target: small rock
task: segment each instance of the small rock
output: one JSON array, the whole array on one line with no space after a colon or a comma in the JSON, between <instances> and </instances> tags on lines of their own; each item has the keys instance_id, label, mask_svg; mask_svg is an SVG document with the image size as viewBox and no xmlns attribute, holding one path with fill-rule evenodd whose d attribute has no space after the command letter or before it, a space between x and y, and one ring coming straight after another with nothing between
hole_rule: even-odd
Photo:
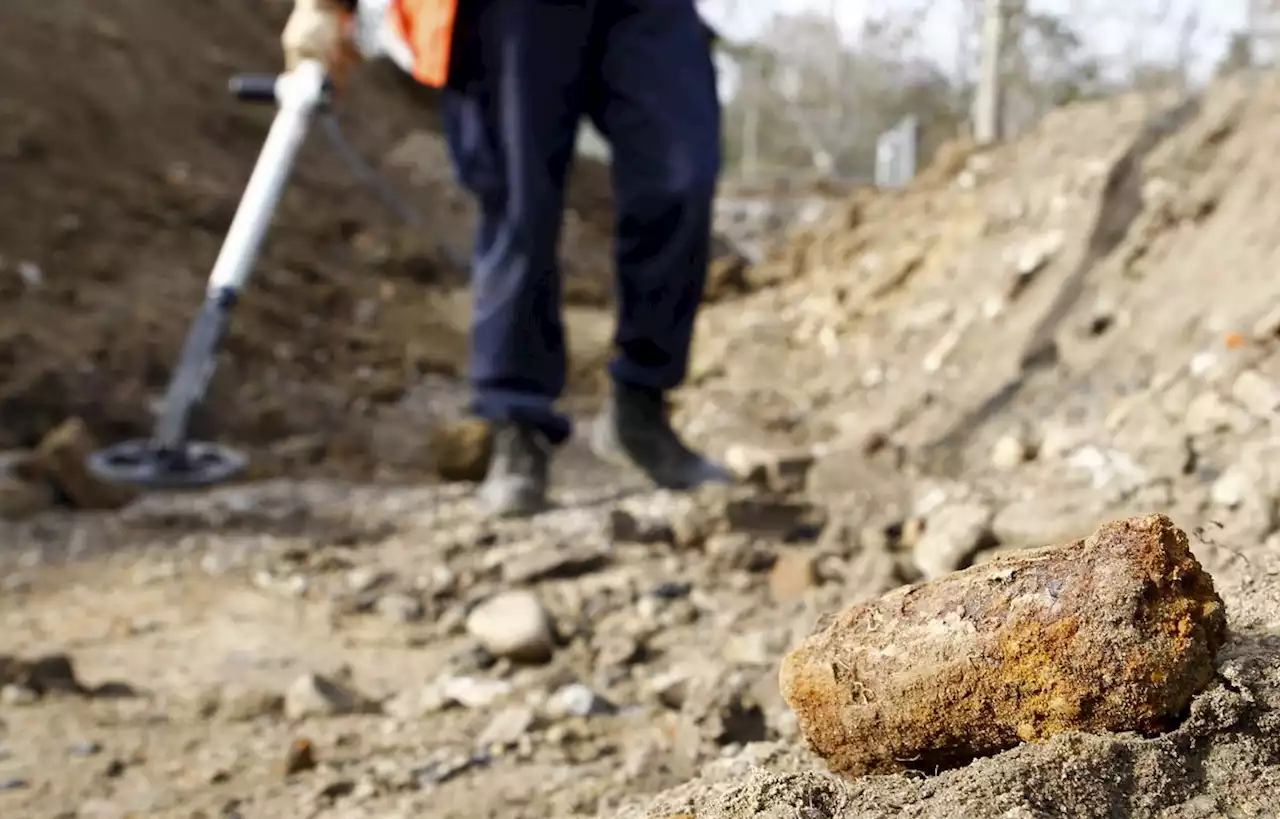
<instances>
[{"instance_id":1,"label":"small rock","mask_svg":"<svg viewBox=\"0 0 1280 819\"><path fill-rule=\"evenodd\" d=\"M1253 423L1245 410L1226 401L1215 391L1210 390L1199 394L1189 402L1184 419L1187 432L1192 435L1205 435L1227 430L1246 431Z\"/></svg>"},{"instance_id":2,"label":"small rock","mask_svg":"<svg viewBox=\"0 0 1280 819\"><path fill-rule=\"evenodd\" d=\"M97 755L103 750L103 746L97 742L89 740L81 740L71 744L68 749L68 753L73 756L80 757L88 757Z\"/></svg>"},{"instance_id":3,"label":"small rock","mask_svg":"<svg viewBox=\"0 0 1280 819\"><path fill-rule=\"evenodd\" d=\"M616 707L610 702L597 694L588 686L578 683L574 683L563 687L556 691L548 701L546 707L548 714L554 718L599 716L616 713Z\"/></svg>"},{"instance_id":4,"label":"small rock","mask_svg":"<svg viewBox=\"0 0 1280 819\"><path fill-rule=\"evenodd\" d=\"M520 662L539 663L548 661L553 653L554 637L550 617L536 595L530 591L521 590L500 593L476 606L466 618L466 630L477 643L493 656Z\"/></svg>"},{"instance_id":5,"label":"small rock","mask_svg":"<svg viewBox=\"0 0 1280 819\"><path fill-rule=\"evenodd\" d=\"M384 587L394 581L395 575L389 571L373 566L360 566L350 570L345 577L347 587L356 594L362 594Z\"/></svg>"},{"instance_id":6,"label":"small rock","mask_svg":"<svg viewBox=\"0 0 1280 819\"><path fill-rule=\"evenodd\" d=\"M452 703L439 681L421 687L401 692L384 704L384 712L391 717L403 720L414 720L443 710Z\"/></svg>"},{"instance_id":7,"label":"small rock","mask_svg":"<svg viewBox=\"0 0 1280 819\"><path fill-rule=\"evenodd\" d=\"M54 488L49 481L38 475L33 474L32 456L26 453L0 459L0 518L8 520L21 520L52 508L56 501Z\"/></svg>"},{"instance_id":8,"label":"small rock","mask_svg":"<svg viewBox=\"0 0 1280 819\"><path fill-rule=\"evenodd\" d=\"M788 452L778 452L741 445L734 445L725 452L725 465L748 482L763 488L782 493L802 492L805 488L808 475L816 461L815 455L810 451Z\"/></svg>"},{"instance_id":9,"label":"small rock","mask_svg":"<svg viewBox=\"0 0 1280 819\"><path fill-rule=\"evenodd\" d=\"M1238 375L1232 386L1232 397L1256 417L1265 420L1275 418L1277 410L1280 410L1280 388L1255 370L1245 370Z\"/></svg>"},{"instance_id":10,"label":"small rock","mask_svg":"<svg viewBox=\"0 0 1280 819\"><path fill-rule=\"evenodd\" d=\"M672 528L666 520L651 517L641 518L624 509L615 508L610 511L605 533L612 543L636 543L641 544L674 543L674 534Z\"/></svg>"},{"instance_id":11,"label":"small rock","mask_svg":"<svg viewBox=\"0 0 1280 819\"><path fill-rule=\"evenodd\" d=\"M349 714L362 709L363 703L358 694L333 680L317 674L305 674L297 679L286 691L284 699L284 714L287 719L296 720L310 717Z\"/></svg>"},{"instance_id":12,"label":"small rock","mask_svg":"<svg viewBox=\"0 0 1280 819\"><path fill-rule=\"evenodd\" d=\"M1018 435L1009 434L1001 437L992 448L991 463L998 469L1008 471L1015 469L1027 461L1031 453L1026 441Z\"/></svg>"},{"instance_id":13,"label":"small rock","mask_svg":"<svg viewBox=\"0 0 1280 819\"><path fill-rule=\"evenodd\" d=\"M517 744L534 726L537 717L533 708L523 705L513 705L499 711L479 736L478 743L481 748L492 750L501 750Z\"/></svg>"},{"instance_id":14,"label":"small rock","mask_svg":"<svg viewBox=\"0 0 1280 819\"><path fill-rule=\"evenodd\" d=\"M817 585L818 580L813 552L806 550L790 550L784 552L778 557L770 571L769 578L769 588L774 601L781 603L785 603L803 599L808 591Z\"/></svg>"},{"instance_id":15,"label":"small rock","mask_svg":"<svg viewBox=\"0 0 1280 819\"><path fill-rule=\"evenodd\" d=\"M409 594L395 593L379 597L375 604L375 610L383 617L390 621L403 624L421 621L425 614L424 605L420 599Z\"/></svg>"},{"instance_id":16,"label":"small rock","mask_svg":"<svg viewBox=\"0 0 1280 819\"><path fill-rule=\"evenodd\" d=\"M1002 546L1010 548L1037 547L1057 542L1064 542L1087 535L1105 518L1105 508L1097 492L1082 489L1055 495L1051 498L1037 497L1024 499L1011 503L996 514L991 525L995 538Z\"/></svg>"},{"instance_id":17,"label":"small rock","mask_svg":"<svg viewBox=\"0 0 1280 819\"><path fill-rule=\"evenodd\" d=\"M0 778L0 791L12 791L25 789L29 787L29 781L19 778L14 777L10 778Z\"/></svg>"},{"instance_id":18,"label":"small rock","mask_svg":"<svg viewBox=\"0 0 1280 819\"><path fill-rule=\"evenodd\" d=\"M285 776L291 776L301 772L313 770L317 764L312 743L305 739L298 739L291 743L286 752L283 767Z\"/></svg>"},{"instance_id":19,"label":"small rock","mask_svg":"<svg viewBox=\"0 0 1280 819\"><path fill-rule=\"evenodd\" d=\"M926 530L913 551L914 563L925 579L935 579L965 566L968 560L991 541L992 509L980 504L950 504L939 509L929 516Z\"/></svg>"},{"instance_id":20,"label":"small rock","mask_svg":"<svg viewBox=\"0 0 1280 819\"><path fill-rule=\"evenodd\" d=\"M0 688L0 704L13 707L19 707L37 703L40 697L39 693L28 686L10 683Z\"/></svg>"},{"instance_id":21,"label":"small rock","mask_svg":"<svg viewBox=\"0 0 1280 819\"><path fill-rule=\"evenodd\" d=\"M229 722L250 722L263 717L283 714L285 697L278 692L249 686L229 685L212 688L203 694L199 704L201 715L206 718L216 716Z\"/></svg>"},{"instance_id":22,"label":"small rock","mask_svg":"<svg viewBox=\"0 0 1280 819\"><path fill-rule=\"evenodd\" d=\"M492 450L492 439L489 424L479 419L465 419L436 428L431 434L430 449L437 474L446 481L470 482L482 482L488 467Z\"/></svg>"},{"instance_id":23,"label":"small rock","mask_svg":"<svg viewBox=\"0 0 1280 819\"><path fill-rule=\"evenodd\" d=\"M675 710L680 710L689 698L695 685L696 676L690 668L678 667L654 676L650 681L650 687L657 700L666 707Z\"/></svg>"},{"instance_id":24,"label":"small rock","mask_svg":"<svg viewBox=\"0 0 1280 819\"><path fill-rule=\"evenodd\" d=\"M447 702L455 703L465 708L483 708L511 695L515 689L512 684L503 680L491 680L468 677L446 677L439 680L440 692Z\"/></svg>"},{"instance_id":25,"label":"small rock","mask_svg":"<svg viewBox=\"0 0 1280 819\"><path fill-rule=\"evenodd\" d=\"M1244 469L1233 467L1228 469L1213 482L1210 492L1210 498L1215 505L1232 510L1240 506L1253 494L1254 486L1251 478Z\"/></svg>"},{"instance_id":26,"label":"small rock","mask_svg":"<svg viewBox=\"0 0 1280 819\"><path fill-rule=\"evenodd\" d=\"M35 453L34 465L41 475L53 482L77 508L92 510L115 510L126 506L138 496L135 490L100 480L87 467L88 457L99 448L83 421L73 417L52 430L42 439Z\"/></svg>"},{"instance_id":27,"label":"small rock","mask_svg":"<svg viewBox=\"0 0 1280 819\"><path fill-rule=\"evenodd\" d=\"M825 522L825 515L822 509L812 504L797 502L774 501L757 498L737 498L729 501L724 508L724 517L731 531L747 532L786 539L815 539ZM803 537L807 533L812 533L813 537Z\"/></svg>"},{"instance_id":28,"label":"small rock","mask_svg":"<svg viewBox=\"0 0 1280 819\"><path fill-rule=\"evenodd\" d=\"M638 638L628 635L620 634L598 637L595 642L596 655L595 660L597 666L603 668L615 668L625 666L637 661L645 651Z\"/></svg>"},{"instance_id":29,"label":"small rock","mask_svg":"<svg viewBox=\"0 0 1280 819\"><path fill-rule=\"evenodd\" d=\"M762 632L732 634L725 642L722 651L722 656L726 663L731 665L752 666L760 667L771 665L774 658L770 649L769 642L766 634Z\"/></svg>"},{"instance_id":30,"label":"small rock","mask_svg":"<svg viewBox=\"0 0 1280 819\"><path fill-rule=\"evenodd\" d=\"M600 570L607 564L608 556L602 549L590 546L569 546L558 545L541 548L535 548L503 563L502 570L503 579L510 584L528 584L551 579L567 579L577 577Z\"/></svg>"}]
</instances>

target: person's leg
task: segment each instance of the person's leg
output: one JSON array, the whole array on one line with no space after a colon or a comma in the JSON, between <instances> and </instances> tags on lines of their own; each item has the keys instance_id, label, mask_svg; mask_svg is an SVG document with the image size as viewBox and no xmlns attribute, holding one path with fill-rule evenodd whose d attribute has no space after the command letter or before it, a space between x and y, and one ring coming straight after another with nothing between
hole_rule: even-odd
<instances>
[{"instance_id":1,"label":"person's leg","mask_svg":"<svg viewBox=\"0 0 1280 819\"><path fill-rule=\"evenodd\" d=\"M610 368L615 387L613 401L592 432L597 451L606 457L626 456L660 485L678 488L731 480L729 473L686 448L670 428L665 398L685 377L695 321L705 284L711 236L712 207L720 164L720 112L710 46L692 0L614 0L599 11L600 74L589 101L589 114L612 145L617 208L618 354Z\"/></svg>"},{"instance_id":2,"label":"person's leg","mask_svg":"<svg viewBox=\"0 0 1280 819\"><path fill-rule=\"evenodd\" d=\"M471 279L474 298L469 376L475 392L475 412L495 425L495 455L480 497L497 514L530 514L545 503L549 449L569 436L569 422L553 408L565 382L566 363L556 254L562 220L564 188L585 96L582 55L592 20L587 0L486 0L471 7L454 71L461 75L444 94L445 130L460 182L472 192L480 208Z\"/></svg>"}]
</instances>

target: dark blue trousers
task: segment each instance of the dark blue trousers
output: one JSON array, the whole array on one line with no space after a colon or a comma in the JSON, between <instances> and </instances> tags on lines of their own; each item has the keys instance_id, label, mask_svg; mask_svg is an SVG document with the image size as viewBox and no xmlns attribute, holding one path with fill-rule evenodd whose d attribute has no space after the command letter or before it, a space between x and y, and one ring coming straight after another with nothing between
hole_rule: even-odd
<instances>
[{"instance_id":1,"label":"dark blue trousers","mask_svg":"<svg viewBox=\"0 0 1280 819\"><path fill-rule=\"evenodd\" d=\"M556 443L570 435L569 421L554 406L565 384L567 367L557 256L568 175L580 120L587 116L611 144L617 211L615 251L618 301L617 355L610 368L613 379L634 387L668 391L685 378L694 322L705 284L713 198L720 165L720 116L711 53L692 0L471 0L455 52L454 77L444 99L445 127L460 182L471 191L481 208L473 262L474 313L469 374L476 394L475 411L482 417L537 425Z\"/></svg>"}]
</instances>

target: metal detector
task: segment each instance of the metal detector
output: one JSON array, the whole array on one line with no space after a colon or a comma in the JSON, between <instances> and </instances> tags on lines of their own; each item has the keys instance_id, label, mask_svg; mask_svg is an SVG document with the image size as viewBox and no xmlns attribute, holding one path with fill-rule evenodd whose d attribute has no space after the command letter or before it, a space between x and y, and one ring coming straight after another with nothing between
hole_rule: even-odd
<instances>
[{"instance_id":1,"label":"metal detector","mask_svg":"<svg viewBox=\"0 0 1280 819\"><path fill-rule=\"evenodd\" d=\"M241 101L277 104L277 113L210 276L202 309L187 335L150 438L123 442L92 454L87 465L93 474L108 482L154 488L190 488L210 485L231 479L248 467L248 457L240 451L215 443L187 440L189 414L203 399L216 365L216 356L232 310L249 277L295 159L307 135L315 112L331 102L331 87L322 64L309 60L283 75L238 75L229 82L229 91Z\"/></svg>"}]
</instances>

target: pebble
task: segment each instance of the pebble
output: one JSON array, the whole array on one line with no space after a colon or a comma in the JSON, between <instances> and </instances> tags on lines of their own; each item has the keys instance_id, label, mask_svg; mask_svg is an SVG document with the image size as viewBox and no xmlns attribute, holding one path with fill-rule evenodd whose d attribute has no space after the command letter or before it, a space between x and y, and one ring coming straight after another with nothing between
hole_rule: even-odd
<instances>
[{"instance_id":1,"label":"pebble","mask_svg":"<svg viewBox=\"0 0 1280 819\"><path fill-rule=\"evenodd\" d=\"M382 596L378 598L375 604L375 609L379 615L392 622L404 624L417 622L423 619L425 612L424 605L420 599L408 594L396 593Z\"/></svg>"},{"instance_id":2,"label":"pebble","mask_svg":"<svg viewBox=\"0 0 1280 819\"><path fill-rule=\"evenodd\" d=\"M554 638L550 618L538 597L531 591L522 590L500 593L476 606L466 618L466 631L480 646L495 657L521 662L540 663L550 660L554 647Z\"/></svg>"},{"instance_id":3,"label":"pebble","mask_svg":"<svg viewBox=\"0 0 1280 819\"><path fill-rule=\"evenodd\" d=\"M517 744L534 726L537 716L531 707L523 705L513 705L499 711L481 733L478 739L479 746L490 751L501 750Z\"/></svg>"},{"instance_id":4,"label":"pebble","mask_svg":"<svg viewBox=\"0 0 1280 819\"><path fill-rule=\"evenodd\" d=\"M814 555L809 551L785 551L778 557L770 571L769 578L769 586L772 597L776 602L785 603L803 599L808 591L818 584Z\"/></svg>"},{"instance_id":5,"label":"pebble","mask_svg":"<svg viewBox=\"0 0 1280 819\"><path fill-rule=\"evenodd\" d=\"M600 696L588 686L580 683L573 683L558 689L549 699L546 706L548 714L556 718L571 717L584 717L606 715L616 713L617 709L611 702Z\"/></svg>"},{"instance_id":6,"label":"pebble","mask_svg":"<svg viewBox=\"0 0 1280 819\"><path fill-rule=\"evenodd\" d=\"M284 701L284 714L290 721L316 716L328 716L351 713L359 709L361 704L359 696L344 686L326 677L316 674L305 674L297 679L286 691Z\"/></svg>"},{"instance_id":7,"label":"pebble","mask_svg":"<svg viewBox=\"0 0 1280 819\"><path fill-rule=\"evenodd\" d=\"M36 703L39 699L39 694L27 686L11 683L0 688L0 704L15 707L30 705Z\"/></svg>"},{"instance_id":8,"label":"pebble","mask_svg":"<svg viewBox=\"0 0 1280 819\"><path fill-rule=\"evenodd\" d=\"M87 757L97 755L103 750L103 746L99 743L89 740L83 740L74 743L69 747L68 751L72 756L83 757Z\"/></svg>"},{"instance_id":9,"label":"pebble","mask_svg":"<svg viewBox=\"0 0 1280 819\"><path fill-rule=\"evenodd\" d=\"M942 507L929 516L926 529L913 551L914 563L925 579L935 579L963 567L991 536L992 510L983 504L955 504Z\"/></svg>"}]
</instances>

